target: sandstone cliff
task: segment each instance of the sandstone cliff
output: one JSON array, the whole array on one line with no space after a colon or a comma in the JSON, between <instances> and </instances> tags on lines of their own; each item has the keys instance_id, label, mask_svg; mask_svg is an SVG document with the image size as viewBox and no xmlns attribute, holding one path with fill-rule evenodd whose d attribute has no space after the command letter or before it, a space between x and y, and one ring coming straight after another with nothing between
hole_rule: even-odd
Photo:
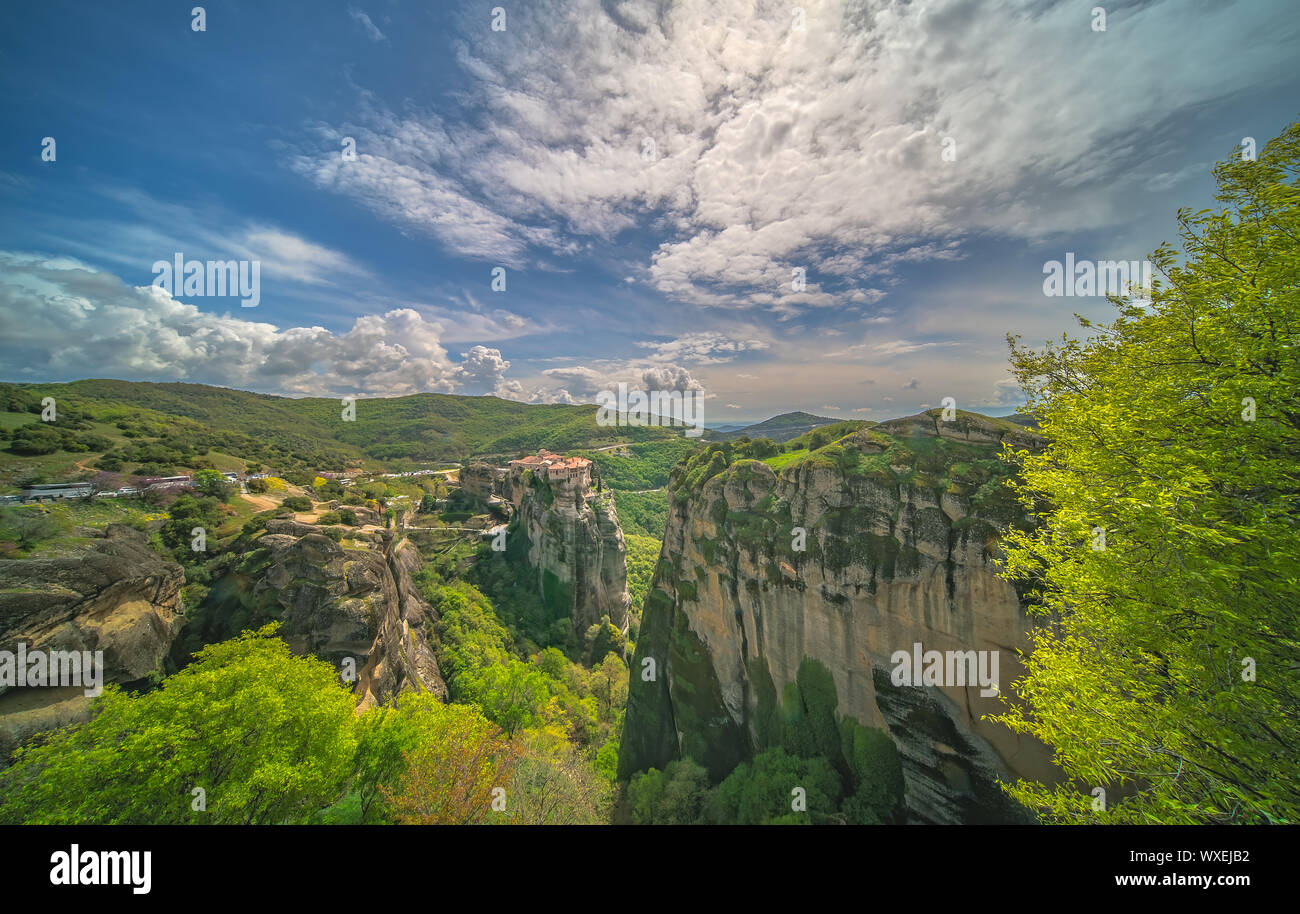
<instances>
[{"instance_id":1,"label":"sandstone cliff","mask_svg":"<svg viewBox=\"0 0 1300 914\"><path fill-rule=\"evenodd\" d=\"M527 476L508 487L515 517L508 534L508 551L511 556L521 556L536 573L537 586L544 601L571 616L575 630L580 633L607 614L613 625L626 632L630 602L626 578L626 546L611 492L597 493L562 482L545 482Z\"/></svg>"},{"instance_id":2,"label":"sandstone cliff","mask_svg":"<svg viewBox=\"0 0 1300 914\"><path fill-rule=\"evenodd\" d=\"M265 533L253 542L226 577L215 583L204 607L203 641L221 640L273 618L282 621L280 634L297 654L312 654L341 668L345 660L354 662L363 708L406 690L429 691L445 699L447 693L431 639L436 615L420 595L412 579L420 564L413 545L391 533L352 533L354 539L348 548L323 534L318 527L283 519L267 521Z\"/></svg>"},{"instance_id":3,"label":"sandstone cliff","mask_svg":"<svg viewBox=\"0 0 1300 914\"><path fill-rule=\"evenodd\" d=\"M21 641L30 650L103 651L102 683L132 683L163 672L163 662L185 620L179 594L184 583L183 568L155 553L144 534L127 526L111 525L104 531L79 530L89 540L83 550L47 558L0 560L0 650L14 651ZM11 689L0 698L0 760L7 759L13 748L33 733L86 719L91 701L80 688L29 687Z\"/></svg>"},{"instance_id":4,"label":"sandstone cliff","mask_svg":"<svg viewBox=\"0 0 1300 914\"><path fill-rule=\"evenodd\" d=\"M1022 672L1015 651L1026 646L1029 621L1015 590L993 572L998 533L1020 513L1000 483L1007 470L994 456L1004 437L1019 446L1033 446L1033 435L1006 422L962 413L954 423L939 422L937 411L855 433L779 470L755 459L731 462L720 445L709 448L673 472L665 540L640 629L620 761L621 777L687 754L720 778L755 750L758 718L793 679L805 656L823 662L834 678L841 713L890 733L903 761L909 817L922 822L1004 821L1018 815L993 782L999 776L1055 777L1046 747L979 718L1000 709L999 699L981 697L979 686L894 686L891 655L920 641L926 650L998 651L1003 689ZM654 660L654 681L642 679L646 659Z\"/></svg>"}]
</instances>

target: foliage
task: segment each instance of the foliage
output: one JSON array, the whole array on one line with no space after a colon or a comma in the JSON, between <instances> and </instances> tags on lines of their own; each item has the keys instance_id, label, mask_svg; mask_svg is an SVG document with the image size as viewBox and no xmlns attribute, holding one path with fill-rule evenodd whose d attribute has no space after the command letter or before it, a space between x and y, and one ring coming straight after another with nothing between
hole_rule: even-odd
<instances>
[{"instance_id":1,"label":"foliage","mask_svg":"<svg viewBox=\"0 0 1300 914\"><path fill-rule=\"evenodd\" d=\"M169 518L160 529L161 540L178 562L188 565L205 560L208 556L205 551L196 551L192 548L194 528L203 528L207 538L215 538L216 532L223 521L220 502L216 498L191 496L187 494L179 496L168 509Z\"/></svg>"},{"instance_id":2,"label":"foliage","mask_svg":"<svg viewBox=\"0 0 1300 914\"><path fill-rule=\"evenodd\" d=\"M595 662L597 658L602 658L611 653L622 655L626 647L625 638L622 631L611 623L608 615L603 615L600 622L590 626L585 633L584 640L588 660Z\"/></svg>"},{"instance_id":3,"label":"foliage","mask_svg":"<svg viewBox=\"0 0 1300 914\"><path fill-rule=\"evenodd\" d=\"M355 745L352 729L354 701L328 663L292 656L272 625L200 651L192 664L164 681L161 688L136 697L109 685L96 703L94 718L84 725L55 732L46 742L18 750L14 765L0 773L0 821L46 824L161 823L259 824L304 822L335 800L348 784ZM196 787L203 790L206 810L197 809Z\"/></svg>"},{"instance_id":4,"label":"foliage","mask_svg":"<svg viewBox=\"0 0 1300 914\"><path fill-rule=\"evenodd\" d=\"M223 502L228 500L234 494L234 486L218 471L211 469L200 469L193 474L193 485L203 495L215 498Z\"/></svg>"},{"instance_id":5,"label":"foliage","mask_svg":"<svg viewBox=\"0 0 1300 914\"><path fill-rule=\"evenodd\" d=\"M394 787L379 786L381 793L394 821L400 824L483 824L493 820L494 790L504 790L518 756L518 747L503 737L500 731L471 706L442 704L428 694L406 697L398 706L399 715L404 715L412 745L403 752L405 766Z\"/></svg>"},{"instance_id":6,"label":"foliage","mask_svg":"<svg viewBox=\"0 0 1300 914\"><path fill-rule=\"evenodd\" d=\"M0 556L13 555L28 551L62 534L66 527L60 516L38 508L0 506Z\"/></svg>"},{"instance_id":7,"label":"foliage","mask_svg":"<svg viewBox=\"0 0 1300 914\"><path fill-rule=\"evenodd\" d=\"M625 533L627 576L628 588L634 613L639 612L643 604L657 565L662 544L658 538Z\"/></svg>"},{"instance_id":8,"label":"foliage","mask_svg":"<svg viewBox=\"0 0 1300 914\"><path fill-rule=\"evenodd\" d=\"M1019 494L1041 523L1009 537L1006 571L1056 623L1037 630L1026 673L1013 687L1021 700L1000 719L1047 742L1070 780L1055 789L1021 781L1010 794L1054 822L1296 822L1300 814L1295 748L1300 742L1300 651L1296 623L1300 606L1300 286L1300 124L1293 124L1252 162L1231 158L1214 169L1223 210L1178 213L1185 262L1166 244L1152 258L1163 276L1147 306L1111 297L1119 315L1106 327L1080 322L1096 334L1033 351L1011 341L1014 372L1050 445L1040 456L1026 455ZM1110 794L1106 809L1094 808L1095 786Z\"/></svg>"},{"instance_id":9,"label":"foliage","mask_svg":"<svg viewBox=\"0 0 1300 914\"><path fill-rule=\"evenodd\" d=\"M596 465L602 484L619 492L619 502L621 510L623 492L657 489L665 486L674 465L698 447L698 440L678 435L664 440L635 443L615 451L580 451L575 454L592 460Z\"/></svg>"},{"instance_id":10,"label":"foliage","mask_svg":"<svg viewBox=\"0 0 1300 914\"><path fill-rule=\"evenodd\" d=\"M750 762L742 763L719 785L712 798L712 820L718 824L758 825L763 824L807 824L832 822L842 793L840 777L823 757L801 758L778 747L761 752ZM796 811L796 790L802 790L805 809Z\"/></svg>"},{"instance_id":11,"label":"foliage","mask_svg":"<svg viewBox=\"0 0 1300 914\"><path fill-rule=\"evenodd\" d=\"M621 491L616 493L616 506L621 526L626 536L637 535L661 540L666 527L668 504L666 491L661 489L644 492Z\"/></svg>"},{"instance_id":12,"label":"foliage","mask_svg":"<svg viewBox=\"0 0 1300 914\"><path fill-rule=\"evenodd\" d=\"M705 823L710 796L707 770L689 759L669 762L662 773L653 767L648 771L634 776L628 785L627 802L631 819L635 824L656 825L688 825Z\"/></svg>"}]
</instances>

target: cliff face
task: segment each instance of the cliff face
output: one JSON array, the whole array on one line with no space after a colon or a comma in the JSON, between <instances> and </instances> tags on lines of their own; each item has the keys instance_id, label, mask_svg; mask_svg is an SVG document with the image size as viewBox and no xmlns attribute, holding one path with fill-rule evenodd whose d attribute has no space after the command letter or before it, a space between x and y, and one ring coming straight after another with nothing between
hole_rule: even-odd
<instances>
[{"instance_id":1,"label":"cliff face","mask_svg":"<svg viewBox=\"0 0 1300 914\"><path fill-rule=\"evenodd\" d=\"M763 462L700 458L698 466L678 467L670 485L670 517L638 640L620 762L621 776L688 754L719 778L755 750L756 722L795 675L805 656L823 662L835 679L840 713L889 732L903 760L911 819L928 822L999 821L1017 816L993 781L998 776L1054 777L1046 747L979 718L1002 707L997 697L982 697L979 685L894 686L892 654L921 642L925 651L998 651L1000 683L1004 689L1022 672L1015 651L1026 646L1029 622L1013 587L996 576L992 563L999 531L1019 513L1000 483L996 449L1004 436L1029 445L1031 436L1006 424L963 413L955 424L925 414L856 433L777 472ZM656 668L653 682L642 678L649 658Z\"/></svg>"},{"instance_id":2,"label":"cliff face","mask_svg":"<svg viewBox=\"0 0 1300 914\"><path fill-rule=\"evenodd\" d=\"M607 614L612 624L626 632L630 602L626 578L626 546L611 492L595 494L562 482L546 483L523 480L509 486L515 520L507 536L524 538L522 549L518 543L507 542L510 555L521 554L536 573L537 585L545 603L567 609L579 634Z\"/></svg>"},{"instance_id":3,"label":"cliff face","mask_svg":"<svg viewBox=\"0 0 1300 914\"><path fill-rule=\"evenodd\" d=\"M419 594L412 579L420 564L412 544L389 533L355 534L357 548L345 548L313 526L286 520L271 520L230 577L213 588L215 606L205 607L208 616L223 615L230 619L232 601L252 610L250 617L241 617L240 625L254 625L269 617L281 619L280 633L295 653L314 655L339 667L349 657L356 665L358 691L364 708L406 690L429 691L445 699L447 693L431 640L437 616ZM234 631L206 631L205 641L230 637Z\"/></svg>"},{"instance_id":4,"label":"cliff face","mask_svg":"<svg viewBox=\"0 0 1300 914\"><path fill-rule=\"evenodd\" d=\"M156 554L143 533L122 525L111 525L104 531L79 531L92 538L84 550L72 555L0 561L0 650L14 651L21 641L29 651L103 651L102 683L131 683L162 671L163 662L185 621L179 595L184 582L182 567ZM0 760L7 758L14 747L33 733L83 720L91 702L82 688L27 687L11 689L0 697Z\"/></svg>"}]
</instances>

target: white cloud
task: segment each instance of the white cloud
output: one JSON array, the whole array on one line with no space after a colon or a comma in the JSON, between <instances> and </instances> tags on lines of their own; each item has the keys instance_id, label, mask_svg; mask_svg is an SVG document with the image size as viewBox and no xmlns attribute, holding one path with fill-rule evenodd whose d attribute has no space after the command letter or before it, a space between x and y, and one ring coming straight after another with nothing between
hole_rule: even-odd
<instances>
[{"instance_id":1,"label":"white cloud","mask_svg":"<svg viewBox=\"0 0 1300 914\"><path fill-rule=\"evenodd\" d=\"M441 343L438 326L408 307L357 317L346 331L334 332L318 326L281 328L255 319L251 312L217 315L176 300L159 287L130 287L115 276L73 261L0 251L0 371L13 379L79 378L89 366L100 376L160 380L184 380L286 394L395 396L424 392L520 392L502 377L509 365L498 350L474 346L459 365L450 361Z\"/></svg>"},{"instance_id":2,"label":"white cloud","mask_svg":"<svg viewBox=\"0 0 1300 914\"><path fill-rule=\"evenodd\" d=\"M519 395L523 388L516 382L511 382L509 387L503 378L511 363L503 358L499 350L477 345L461 355L463 360L453 376L466 394L481 394L492 393L502 396L509 394Z\"/></svg>"},{"instance_id":3,"label":"white cloud","mask_svg":"<svg viewBox=\"0 0 1300 914\"><path fill-rule=\"evenodd\" d=\"M875 351L887 356L908 354L933 348L948 347L959 345L958 341L931 341L927 342L904 340L893 340L872 346Z\"/></svg>"},{"instance_id":4,"label":"white cloud","mask_svg":"<svg viewBox=\"0 0 1300 914\"><path fill-rule=\"evenodd\" d=\"M630 389L670 391L677 390L704 390L704 384L685 367L670 363L652 363L642 360L615 361L610 360L597 363L597 367L586 365L574 365L543 370L541 374L550 385L539 387L530 394L531 402L548 402L561 391L573 399L563 402L593 402L597 393L606 390L615 390L620 382L628 385Z\"/></svg>"},{"instance_id":5,"label":"white cloud","mask_svg":"<svg viewBox=\"0 0 1300 914\"><path fill-rule=\"evenodd\" d=\"M664 342L638 342L638 346L654 350L651 357L658 360L687 361L702 364L713 364L731 361L735 353L768 349L768 342L752 339L744 340L732 338L718 332L695 332Z\"/></svg>"},{"instance_id":6,"label":"white cloud","mask_svg":"<svg viewBox=\"0 0 1300 914\"><path fill-rule=\"evenodd\" d=\"M1133 189L1168 184L1181 174L1151 154L1167 118L1230 95L1275 84L1288 75L1295 29L1279 28L1267 4L1200 4L1192 16L1175 0L1155 0L1116 11L1106 33L1092 33L1088 16L1075 5L947 0L870 4L805 0L806 29L792 31L789 5L781 0L743 0L674 4L557 0L513 8L510 30L491 34L486 17L467 11L456 59L474 81L466 97L467 120L451 122L430 114L396 114L369 103L357 116L358 160L304 152L292 164L317 184L346 194L393 220L426 231L457 253L503 263L523 263L533 247L563 255L652 219L669 231L647 265L647 281L664 294L700 305L769 309L786 316L807 308L877 301L884 292L861 282L907 263L961 258L960 239L980 231L1025 238L1105 227L1127 218ZM807 287L796 291L791 281L794 266L807 269ZM946 137L956 141L956 161L941 159Z\"/></svg>"},{"instance_id":7,"label":"white cloud","mask_svg":"<svg viewBox=\"0 0 1300 914\"><path fill-rule=\"evenodd\" d=\"M1014 377L1006 377L995 382L992 394L985 405L1008 406L1017 406L1026 402L1026 398L1018 383Z\"/></svg>"},{"instance_id":8,"label":"white cloud","mask_svg":"<svg viewBox=\"0 0 1300 914\"><path fill-rule=\"evenodd\" d=\"M363 11L349 5L348 10L350 17L362 27L369 39L373 42L381 42L387 39L384 33L378 29L368 15Z\"/></svg>"},{"instance_id":9,"label":"white cloud","mask_svg":"<svg viewBox=\"0 0 1300 914\"><path fill-rule=\"evenodd\" d=\"M674 365L662 365L646 369L640 374L646 390L655 391L673 391L704 390L703 385L684 368Z\"/></svg>"},{"instance_id":10,"label":"white cloud","mask_svg":"<svg viewBox=\"0 0 1300 914\"><path fill-rule=\"evenodd\" d=\"M261 261L265 270L295 280L311 284L322 284L328 282L328 277L342 273L363 276L367 273L343 254L284 231L268 227L258 227L245 230L237 245L248 258Z\"/></svg>"}]
</instances>

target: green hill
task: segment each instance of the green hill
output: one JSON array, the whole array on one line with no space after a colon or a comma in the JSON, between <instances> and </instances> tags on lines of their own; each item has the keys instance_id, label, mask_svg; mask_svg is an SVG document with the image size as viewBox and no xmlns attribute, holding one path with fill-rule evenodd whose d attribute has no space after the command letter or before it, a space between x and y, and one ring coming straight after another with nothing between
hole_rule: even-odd
<instances>
[{"instance_id":1,"label":"green hill","mask_svg":"<svg viewBox=\"0 0 1300 914\"><path fill-rule=\"evenodd\" d=\"M510 455L543 447L558 452L600 447L615 442L648 442L682 437L678 429L596 425L594 405L529 405L497 398L431 394L356 400L354 421L344 421L341 401L331 398L289 398L196 384L135 382L95 379L59 384L0 384L0 484L12 486L39 476L50 481L81 475L101 467L99 458L108 455L107 468L160 474L194 468L196 460L223 468L244 464L286 471L341 469L349 465L365 465L449 462L479 455ZM59 418L51 424L40 421L40 402L54 396Z\"/></svg>"},{"instance_id":2,"label":"green hill","mask_svg":"<svg viewBox=\"0 0 1300 914\"><path fill-rule=\"evenodd\" d=\"M775 416L764 421L738 430L721 434L717 437L733 440L741 437L758 438L767 438L779 443L790 440L816 428L842 421L836 419L816 416L805 412L797 411Z\"/></svg>"}]
</instances>

